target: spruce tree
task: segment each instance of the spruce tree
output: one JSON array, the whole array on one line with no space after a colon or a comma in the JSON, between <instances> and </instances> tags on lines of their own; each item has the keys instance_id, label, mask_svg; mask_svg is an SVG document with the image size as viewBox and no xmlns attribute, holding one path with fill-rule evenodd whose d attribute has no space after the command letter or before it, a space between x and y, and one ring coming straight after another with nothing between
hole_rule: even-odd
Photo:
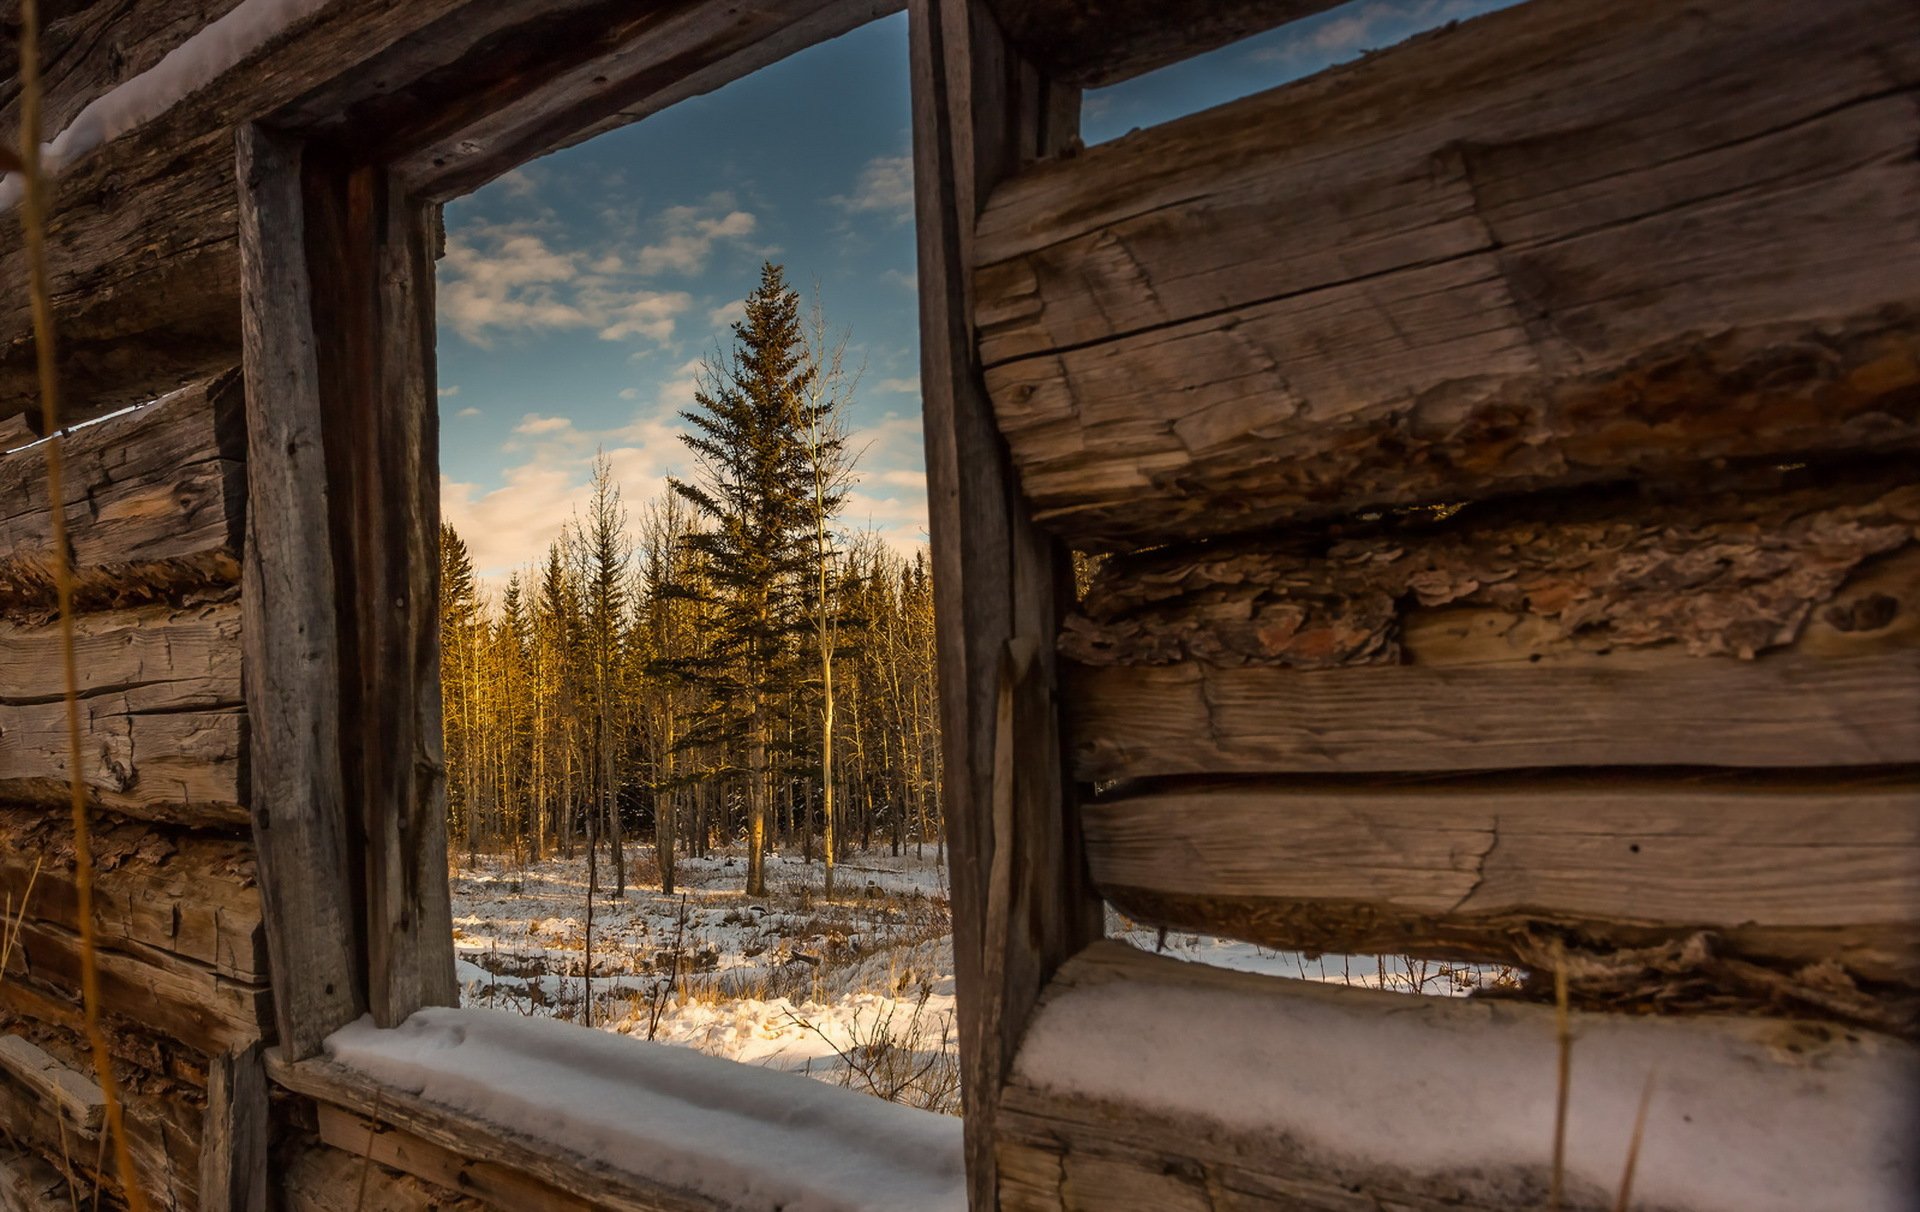
<instances>
[{"instance_id":1,"label":"spruce tree","mask_svg":"<svg viewBox=\"0 0 1920 1212\"><path fill-rule=\"evenodd\" d=\"M681 413L694 430L681 436L695 457L698 473L693 482L669 480L672 488L710 524L687 542L708 557L708 590L716 606L719 626L710 663L713 687L730 713L721 723L738 731L744 744L749 818L748 895L764 895L766 830L770 795L768 763L772 707L791 668L791 638L804 619L797 595L807 563L806 531L812 482L802 421L814 371L807 357L797 293L787 286L781 267L766 263L759 286L746 298L744 318L733 326L733 349L704 361L694 407Z\"/></svg>"}]
</instances>

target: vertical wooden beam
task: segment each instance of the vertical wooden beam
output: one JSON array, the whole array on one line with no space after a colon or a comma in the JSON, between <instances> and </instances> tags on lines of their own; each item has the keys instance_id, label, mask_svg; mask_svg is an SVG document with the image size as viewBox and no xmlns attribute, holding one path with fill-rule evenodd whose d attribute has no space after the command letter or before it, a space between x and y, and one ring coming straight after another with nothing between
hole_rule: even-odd
<instances>
[{"instance_id":1,"label":"vertical wooden beam","mask_svg":"<svg viewBox=\"0 0 1920 1212\"><path fill-rule=\"evenodd\" d=\"M266 1212L269 1133L268 1089L261 1044L256 1042L248 1047L214 1057L209 1065L207 1099L200 1158L199 1207L203 1212Z\"/></svg>"},{"instance_id":2,"label":"vertical wooden beam","mask_svg":"<svg viewBox=\"0 0 1920 1212\"><path fill-rule=\"evenodd\" d=\"M323 442L319 356L314 342L300 143L250 125L237 135L249 488L242 578L243 680L249 719L250 794L280 1044L294 1060L314 1055L325 1035L359 1016L365 1005L354 948L354 919L339 745L339 666L333 561L326 540L328 492Z\"/></svg>"},{"instance_id":3,"label":"vertical wooden beam","mask_svg":"<svg viewBox=\"0 0 1920 1212\"><path fill-rule=\"evenodd\" d=\"M923 383L943 731L944 802L949 842L971 1205L980 1210L995 1207L994 1107L1038 993L1062 962L1102 931L1101 907L1087 880L1058 734L1052 653L1070 567L1066 553L1032 525L982 383L971 316L971 241L986 192L1022 162L1061 148L1077 128L1078 93L1053 87L1014 57L982 0L913 0L910 11Z\"/></svg>"},{"instance_id":4,"label":"vertical wooden beam","mask_svg":"<svg viewBox=\"0 0 1920 1212\"><path fill-rule=\"evenodd\" d=\"M438 511L437 401L431 388L433 346L431 214L407 196L384 168L358 162L339 149L316 150L309 158L305 190L315 222L308 245L326 422L329 522L338 588L341 671L341 761L356 846L368 1008L379 1026L395 1026L422 1006L457 1003L447 882L437 629Z\"/></svg>"},{"instance_id":5,"label":"vertical wooden beam","mask_svg":"<svg viewBox=\"0 0 1920 1212\"><path fill-rule=\"evenodd\" d=\"M363 541L357 569L362 697L361 760L364 768L370 1001L377 1023L392 1026L423 1006L457 1004L448 879L438 623L439 570L438 413L433 364L435 335L433 245L436 210L411 199L383 172L377 239L377 374L367 414L353 419L357 470L368 479L355 534Z\"/></svg>"}]
</instances>

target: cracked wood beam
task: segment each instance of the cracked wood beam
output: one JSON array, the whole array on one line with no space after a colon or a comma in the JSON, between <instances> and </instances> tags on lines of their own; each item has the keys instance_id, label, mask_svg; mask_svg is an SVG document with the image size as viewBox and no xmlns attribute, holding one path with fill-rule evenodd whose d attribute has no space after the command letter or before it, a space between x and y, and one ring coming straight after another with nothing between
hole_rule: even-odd
<instances>
[{"instance_id":1,"label":"cracked wood beam","mask_svg":"<svg viewBox=\"0 0 1920 1212\"><path fill-rule=\"evenodd\" d=\"M1536 0L1408 43L1345 67L1022 172L991 195L975 243L975 307L987 384L1024 488L1044 526L1090 551L1214 534L1380 505L1486 496L1548 486L1637 478L1682 481L1715 460L1914 445L1920 432L1920 122L1920 11L1903 0L1844 0L1836 10L1781 0L1713 0L1683 8L1653 0L1598 7L1575 0Z\"/></svg>"},{"instance_id":2,"label":"cracked wood beam","mask_svg":"<svg viewBox=\"0 0 1920 1212\"><path fill-rule=\"evenodd\" d=\"M1710 932L1710 963L1742 962L1784 972L1819 964L1838 988L1897 986L1908 1001L1878 1026L1910 1012L1920 981L1920 961L1910 944L1920 919L1920 818L1913 810L1920 786L1894 777L1854 780L1851 785L1774 776L1767 783L1633 778L1616 773L1580 777L1395 781L1297 778L1149 791L1083 805L1082 816L1093 879L1112 903L1145 921L1313 953L1404 954L1549 967L1554 942L1595 956L1673 945Z\"/></svg>"},{"instance_id":3,"label":"cracked wood beam","mask_svg":"<svg viewBox=\"0 0 1920 1212\"><path fill-rule=\"evenodd\" d=\"M242 393L238 375L229 371L193 384L143 409L72 432L64 439L66 515L76 580L74 601L81 611L226 593L238 582L246 487ZM46 497L44 448L31 447L0 458L0 619L35 621L53 617L54 595L48 555L52 517Z\"/></svg>"},{"instance_id":4,"label":"cracked wood beam","mask_svg":"<svg viewBox=\"0 0 1920 1212\"><path fill-rule=\"evenodd\" d=\"M94 804L131 816L179 824L241 824L246 821L244 787L245 718L241 699L240 604L230 602L184 611L158 608L80 616L77 625L85 781ZM59 634L54 623L26 626L0 621L0 756L0 798L52 806L66 803L67 752L64 701L58 679Z\"/></svg>"}]
</instances>

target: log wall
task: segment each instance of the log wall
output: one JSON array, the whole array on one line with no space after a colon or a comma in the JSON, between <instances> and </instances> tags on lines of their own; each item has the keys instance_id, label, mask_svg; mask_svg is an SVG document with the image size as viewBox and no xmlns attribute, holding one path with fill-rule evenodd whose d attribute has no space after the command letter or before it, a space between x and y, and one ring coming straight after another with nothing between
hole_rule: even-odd
<instances>
[{"instance_id":1,"label":"log wall","mask_svg":"<svg viewBox=\"0 0 1920 1212\"><path fill-rule=\"evenodd\" d=\"M1519 999L1551 999L1556 969L1595 1027L1651 1048L1671 1017L1741 1014L1735 1033L1817 1021L1909 1066L1920 1014L1920 487L1910 454L1920 435L1920 14L1894 0L1851 0L1837 11L1771 0L1612 4L1533 0L1301 81L1014 173L991 193L972 232L974 344L1002 436L1036 523L1099 561L1057 634L1061 726L1084 797L1074 822L1094 887L1136 920L1307 953L1402 955L1519 965ZM1223 1128L1235 1107L1169 1109L1142 1090L1093 1106L1080 1097L1135 1060L1099 1054L1082 986L1134 978L1125 1031L1196 1042L1189 1071L1248 1063L1207 1049L1212 984L1306 1014L1307 990L1091 949L1050 983L1001 1095L993 1135L1002 1208L1537 1206L1546 1193L1537 1163L1463 1173L1315 1155L1283 1121ZM1383 1019L1343 1021L1320 1046L1365 1061L1416 1043ZM1097 80L1072 58L1092 40L1039 10L1007 28L1066 30L1059 70ZM1834 1107L1861 1140L1890 1131L1885 1105ZM1197 47L1207 24L1161 21L1164 44ZM1571 1206L1611 1206L1605 1187L1570 1192ZM1674 1207L1739 1206L1697 1190ZM1106 33L1131 38L1121 5Z\"/></svg>"}]
</instances>

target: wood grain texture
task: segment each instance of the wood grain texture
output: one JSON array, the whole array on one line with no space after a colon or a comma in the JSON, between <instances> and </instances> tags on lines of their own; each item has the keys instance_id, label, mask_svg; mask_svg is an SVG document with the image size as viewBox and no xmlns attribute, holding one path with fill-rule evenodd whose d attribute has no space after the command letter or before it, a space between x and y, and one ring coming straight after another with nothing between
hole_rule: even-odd
<instances>
[{"instance_id":1,"label":"wood grain texture","mask_svg":"<svg viewBox=\"0 0 1920 1212\"><path fill-rule=\"evenodd\" d=\"M1103 88L1260 32L1332 8L1339 0L1202 0L1186 3L1168 3L1164 0L993 0L993 7L1012 44L1026 58L1064 83L1083 88Z\"/></svg>"},{"instance_id":2,"label":"wood grain texture","mask_svg":"<svg viewBox=\"0 0 1920 1212\"><path fill-rule=\"evenodd\" d=\"M1102 929L1101 908L1082 877L1052 698L1054 660L1051 642L1066 602L1066 553L1031 524L992 417L976 357L967 269L979 206L993 184L1033 157L1056 152L1070 140L1078 111L1078 93L1054 86L1012 55L983 0L917 0L909 8L922 373L944 763L942 790L951 876L969 1187L973 1208L993 1206L992 1109L1031 1007L1055 967Z\"/></svg>"},{"instance_id":3,"label":"wood grain texture","mask_svg":"<svg viewBox=\"0 0 1920 1212\"><path fill-rule=\"evenodd\" d=\"M93 824L95 927L103 947L127 943L177 955L237 981L265 984L268 972L260 904L251 845L234 837L102 819ZM37 808L0 807L0 899L18 915L77 930L77 895L73 882L73 833L64 815Z\"/></svg>"},{"instance_id":4,"label":"wood grain texture","mask_svg":"<svg viewBox=\"0 0 1920 1212\"><path fill-rule=\"evenodd\" d=\"M246 702L251 735L252 811L281 1045L295 1056L312 1055L327 1034L360 1016L367 1004L358 964L340 744L340 661L333 554L326 539L329 498L322 430L323 398L313 334L300 146L254 126L237 135L244 279L250 497L243 585Z\"/></svg>"},{"instance_id":5,"label":"wood grain texture","mask_svg":"<svg viewBox=\"0 0 1920 1212\"><path fill-rule=\"evenodd\" d=\"M399 1127L407 1135L459 1157L483 1161L501 1172L514 1174L577 1199L589 1207L618 1212L717 1212L717 1206L708 1200L670 1189L598 1160L531 1143L502 1128L458 1115L423 1097L392 1087L379 1085L345 1067L319 1057L292 1064L276 1048L268 1053L268 1073L279 1086L349 1113ZM484 1140L484 1158L474 1146Z\"/></svg>"},{"instance_id":6,"label":"wood grain texture","mask_svg":"<svg viewBox=\"0 0 1920 1212\"><path fill-rule=\"evenodd\" d=\"M64 439L66 515L76 580L76 604L81 610L218 593L237 582L246 488L241 390L237 374L222 374L180 390L148 408L81 429ZM44 447L32 447L0 458L0 620L51 618L54 597L48 552L52 520L46 495Z\"/></svg>"},{"instance_id":7,"label":"wood grain texture","mask_svg":"<svg viewBox=\"0 0 1920 1212\"><path fill-rule=\"evenodd\" d=\"M1345 988L1230 971L1101 943L1070 962L1044 998L1030 1045L1059 1046L1062 1031L1108 1027L1138 1038L1141 1015L1163 1014L1151 1034L1171 1069L1220 1075L1208 1084L1143 1096L1132 1065L1098 1066L1068 1077L1025 1048L1001 1106L999 1207L1014 1212L1198 1212L1534 1209L1546 1206L1551 1165L1554 1025L1553 1009ZM1838 1115L1846 1115L1862 1188L1840 1193L1805 1171L1782 1174L1781 1207L1816 1206L1836 1196L1845 1206L1898 1206L1909 1167L1900 1094L1886 1095L1883 1074L1920 1065L1913 1047L1881 1037L1786 1021L1731 1016L1685 1021L1576 1014L1570 1180L1561 1207L1593 1212L1611 1208L1632 1117L1589 1105L1604 1088L1606 1103L1631 1109L1649 1064L1661 1068L1643 1165L1662 1147L1678 1148L1682 1172L1701 1181L1697 1202L1635 1183L1636 1206L1724 1210L1742 1207L1725 1189L1771 1159L1755 1156L1766 1131L1725 1105L1723 1092L1738 1085L1760 1098L1819 1085ZM1417 1080L1326 1084L1327 1074L1417 1053L1428 1059ZM1499 1108L1458 1092L1483 1076L1457 1056L1500 1070L1510 1104ZM1423 1118L1424 1156L1390 1125ZM1490 1122L1508 1115L1543 1126L1507 1134ZM1432 1160L1442 1121L1455 1136L1442 1161ZM1217 1095L1219 1108L1194 1114L1192 1093ZM1123 1005L1136 1021L1115 1020Z\"/></svg>"},{"instance_id":8,"label":"wood grain texture","mask_svg":"<svg viewBox=\"0 0 1920 1212\"><path fill-rule=\"evenodd\" d=\"M199 1206L202 1212L268 1212L269 1145L271 1128L268 1088L260 1042L214 1056L209 1064L205 1124L200 1157Z\"/></svg>"},{"instance_id":9,"label":"wood grain texture","mask_svg":"<svg viewBox=\"0 0 1920 1212\"><path fill-rule=\"evenodd\" d=\"M483 1212L492 1206L472 1197L458 1195L380 1164L371 1165L360 1155L328 1146L309 1134L287 1133L276 1145L274 1156L276 1184L287 1212L365 1212L369 1207L385 1212Z\"/></svg>"},{"instance_id":10,"label":"wood grain texture","mask_svg":"<svg viewBox=\"0 0 1920 1212\"><path fill-rule=\"evenodd\" d=\"M12 1145L0 1146L0 1212L71 1212L73 1205L68 1185L56 1167L33 1152Z\"/></svg>"},{"instance_id":11,"label":"wood grain texture","mask_svg":"<svg viewBox=\"0 0 1920 1212\"><path fill-rule=\"evenodd\" d=\"M466 1156L434 1144L398 1127L321 1103L317 1105L318 1133L323 1142L347 1153L364 1157L424 1180L438 1188L480 1198L495 1208L542 1212L571 1212L588 1206L578 1196L484 1158Z\"/></svg>"},{"instance_id":12,"label":"wood grain texture","mask_svg":"<svg viewBox=\"0 0 1920 1212\"><path fill-rule=\"evenodd\" d=\"M1872 781L1844 787L1796 782L1720 785L1590 775L1575 779L1414 783L1290 780L1147 793L1083 806L1089 861L1096 881L1115 904L1153 920L1314 952L1429 955L1542 965L1554 937L1595 953L1659 945L1705 931L1719 940L1715 956L1792 966L1826 962L1863 981L1920 983L1920 957L1910 945L1920 921L1920 788L1907 781Z\"/></svg>"},{"instance_id":13,"label":"wood grain texture","mask_svg":"<svg viewBox=\"0 0 1920 1212\"><path fill-rule=\"evenodd\" d=\"M1212 534L1374 505L1483 496L1534 487L1637 477L1679 480L1710 459L1912 444L1920 434L1920 167L1909 153L1919 135L1920 15L1900 0L1848 0L1843 14L1779 0L1722 0L1683 10L1652 0L1599 9L1573 0L1545 0L1496 13L1324 74L1022 173L996 190L981 220L974 288L987 386L1038 519L1087 549Z\"/></svg>"},{"instance_id":14,"label":"wood grain texture","mask_svg":"<svg viewBox=\"0 0 1920 1212\"><path fill-rule=\"evenodd\" d=\"M96 1133L104 1123L105 1099L99 1086L79 1071L69 1067L22 1037L0 1034L0 1072L25 1086L58 1111L77 1132Z\"/></svg>"}]
</instances>

